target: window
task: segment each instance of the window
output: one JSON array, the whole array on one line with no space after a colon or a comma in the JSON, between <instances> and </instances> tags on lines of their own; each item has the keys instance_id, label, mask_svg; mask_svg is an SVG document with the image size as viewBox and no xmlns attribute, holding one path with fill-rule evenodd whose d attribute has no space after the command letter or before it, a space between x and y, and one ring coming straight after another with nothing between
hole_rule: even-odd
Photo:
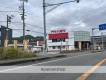
<instances>
[{"instance_id":1,"label":"window","mask_svg":"<svg viewBox=\"0 0 106 80\"><path fill-rule=\"evenodd\" d=\"M65 42L65 39L61 40L64 42Z\"/></svg>"},{"instance_id":2,"label":"window","mask_svg":"<svg viewBox=\"0 0 106 80\"><path fill-rule=\"evenodd\" d=\"M65 49L65 46L63 46L63 49Z\"/></svg>"},{"instance_id":3,"label":"window","mask_svg":"<svg viewBox=\"0 0 106 80\"><path fill-rule=\"evenodd\" d=\"M55 49L57 47L54 46L51 48Z\"/></svg>"},{"instance_id":4,"label":"window","mask_svg":"<svg viewBox=\"0 0 106 80\"><path fill-rule=\"evenodd\" d=\"M52 42L57 42L57 39L52 39Z\"/></svg>"},{"instance_id":5,"label":"window","mask_svg":"<svg viewBox=\"0 0 106 80\"><path fill-rule=\"evenodd\" d=\"M61 41L65 42L65 39L52 39L52 42L61 42Z\"/></svg>"},{"instance_id":6,"label":"window","mask_svg":"<svg viewBox=\"0 0 106 80\"><path fill-rule=\"evenodd\" d=\"M60 49L60 46L58 46L58 49Z\"/></svg>"}]
</instances>

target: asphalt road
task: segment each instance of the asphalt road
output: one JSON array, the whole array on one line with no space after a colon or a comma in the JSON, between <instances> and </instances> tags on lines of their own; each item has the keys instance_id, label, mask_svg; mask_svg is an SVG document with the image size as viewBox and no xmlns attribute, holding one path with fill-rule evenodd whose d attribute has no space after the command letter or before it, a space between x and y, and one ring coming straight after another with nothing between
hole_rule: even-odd
<instances>
[{"instance_id":1,"label":"asphalt road","mask_svg":"<svg viewBox=\"0 0 106 80\"><path fill-rule=\"evenodd\" d=\"M27 72L28 70L32 70L33 72L36 71L33 67L36 66L92 66L99 62L103 59L106 58L106 54L89 54L80 56L73 57L69 57L55 60L49 61L44 62L35 64L35 63L32 64L31 62L31 65L24 66L18 67L20 66L16 66L6 69L7 68L3 69L0 69L0 80L77 80L82 74L83 73L76 74L78 73L16 73L18 72L22 72L26 71ZM106 80L106 74L93 74L89 76L87 80ZM3 72L9 72L7 73L1 73ZM10 72L15 72L13 73L8 73ZM106 63L102 64L105 65Z\"/></svg>"}]
</instances>

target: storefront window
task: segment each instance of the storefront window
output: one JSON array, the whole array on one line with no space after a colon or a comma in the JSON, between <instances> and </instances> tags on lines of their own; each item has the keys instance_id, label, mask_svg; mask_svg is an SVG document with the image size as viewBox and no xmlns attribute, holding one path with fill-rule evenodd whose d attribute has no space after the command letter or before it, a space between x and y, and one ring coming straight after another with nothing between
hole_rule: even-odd
<instances>
[{"instance_id":1,"label":"storefront window","mask_svg":"<svg viewBox=\"0 0 106 80\"><path fill-rule=\"evenodd\" d=\"M54 49L57 47L53 46L53 50Z\"/></svg>"}]
</instances>

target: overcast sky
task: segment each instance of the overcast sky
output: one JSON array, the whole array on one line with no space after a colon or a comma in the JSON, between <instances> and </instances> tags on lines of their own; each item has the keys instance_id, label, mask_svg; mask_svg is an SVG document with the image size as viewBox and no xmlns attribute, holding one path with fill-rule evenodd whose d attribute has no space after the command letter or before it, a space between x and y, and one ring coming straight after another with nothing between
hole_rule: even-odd
<instances>
[{"instance_id":1,"label":"overcast sky","mask_svg":"<svg viewBox=\"0 0 106 80\"><path fill-rule=\"evenodd\" d=\"M47 14L47 32L54 29L65 29L69 31L83 30L88 31L88 30L90 31L92 27L98 27L99 24L106 23L106 0L81 0L80 3L71 3L62 5L58 7L52 11L48 13ZM26 10L26 23L34 25L35 26L32 26L26 25L26 29L30 29L32 31L30 32L26 32L26 34L31 34L35 36L38 36L43 34L41 33L36 33L39 32L43 32L42 9L42 0L29 0L29 2L25 4ZM0 0L0 11L5 11L10 10L15 11L19 11L18 6L22 5L20 4L22 3L18 0ZM15 12L14 14L13 12L9 13L0 12L0 21L0 25L6 25L6 22L1 22L2 21L6 21L6 15L14 15L14 19L13 17L12 22L22 22L19 13ZM22 24L20 23L12 23L8 26L11 28L16 29L22 29ZM46 0L46 3L52 4L53 3L57 3L67 1L71 1L69 0ZM14 36L20 36L22 35L22 31L15 31L14 29ZM51 8L53 7L49 7L48 9L47 7L47 11ZM31 32L33 31L38 31L36 32ZM96 34L98 34L97 31Z\"/></svg>"}]
</instances>

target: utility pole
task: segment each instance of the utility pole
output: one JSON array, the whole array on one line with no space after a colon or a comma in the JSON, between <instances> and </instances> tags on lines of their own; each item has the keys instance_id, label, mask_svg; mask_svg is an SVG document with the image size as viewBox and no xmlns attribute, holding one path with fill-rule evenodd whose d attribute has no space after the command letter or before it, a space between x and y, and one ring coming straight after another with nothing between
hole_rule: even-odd
<instances>
[{"instance_id":1,"label":"utility pole","mask_svg":"<svg viewBox=\"0 0 106 80\"><path fill-rule=\"evenodd\" d=\"M46 29L46 5L45 0L43 0L43 19L44 31L44 53L47 49L47 41L46 36L47 38Z\"/></svg>"},{"instance_id":2,"label":"utility pole","mask_svg":"<svg viewBox=\"0 0 106 80\"><path fill-rule=\"evenodd\" d=\"M9 21L10 23L13 16L12 15L10 16L7 15L7 22L6 31L6 35L4 45L6 48L8 45L8 35L9 25Z\"/></svg>"},{"instance_id":3,"label":"utility pole","mask_svg":"<svg viewBox=\"0 0 106 80\"><path fill-rule=\"evenodd\" d=\"M22 1L22 6L20 7L22 10L21 18L23 22L23 40L25 40L25 2L28 2L28 0L19 0Z\"/></svg>"},{"instance_id":4,"label":"utility pole","mask_svg":"<svg viewBox=\"0 0 106 80\"><path fill-rule=\"evenodd\" d=\"M23 24L23 38L25 41L25 11L24 0L23 2L23 12L22 16Z\"/></svg>"},{"instance_id":5,"label":"utility pole","mask_svg":"<svg viewBox=\"0 0 106 80\"><path fill-rule=\"evenodd\" d=\"M6 30L6 34L4 44L5 47L9 46L8 45L8 26L9 20L9 16L7 14L7 23Z\"/></svg>"},{"instance_id":6,"label":"utility pole","mask_svg":"<svg viewBox=\"0 0 106 80\"><path fill-rule=\"evenodd\" d=\"M7 14L7 29L8 29L9 17Z\"/></svg>"}]
</instances>

